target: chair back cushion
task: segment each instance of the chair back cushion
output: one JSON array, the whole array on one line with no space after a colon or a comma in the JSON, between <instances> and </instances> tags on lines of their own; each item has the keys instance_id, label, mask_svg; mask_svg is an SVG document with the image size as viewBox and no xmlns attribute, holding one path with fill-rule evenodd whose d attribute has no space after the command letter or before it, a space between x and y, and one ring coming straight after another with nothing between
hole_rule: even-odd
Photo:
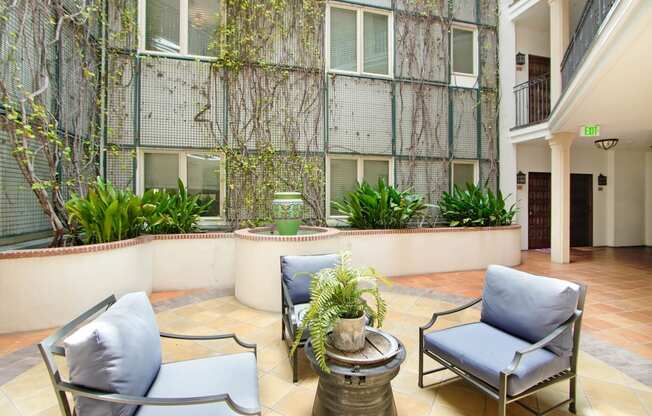
<instances>
[{"instance_id":1,"label":"chair back cushion","mask_svg":"<svg viewBox=\"0 0 652 416\"><path fill-rule=\"evenodd\" d=\"M153 310L145 292L126 294L100 316L77 330L64 340L66 358L72 383L106 392L140 396L145 396L156 376L161 365L161 357L160 334ZM117 404L81 397L75 399L76 412L77 416L131 416L137 411L137 406Z\"/></svg>"},{"instance_id":2,"label":"chair back cushion","mask_svg":"<svg viewBox=\"0 0 652 416\"><path fill-rule=\"evenodd\" d=\"M312 275L317 272L325 268L332 268L340 264L340 256L337 254L330 254L326 255L287 256L281 256L281 273L283 282L286 284L293 304L306 303L310 302L310 286Z\"/></svg>"},{"instance_id":3,"label":"chair back cushion","mask_svg":"<svg viewBox=\"0 0 652 416\"><path fill-rule=\"evenodd\" d=\"M562 280L534 275L506 267L490 265L486 273L483 296L481 320L485 323L531 343L535 343L549 334L573 315L577 307L580 289L578 285ZM549 350L559 355L571 355L573 345L572 334L570 329L547 346Z\"/></svg>"}]
</instances>

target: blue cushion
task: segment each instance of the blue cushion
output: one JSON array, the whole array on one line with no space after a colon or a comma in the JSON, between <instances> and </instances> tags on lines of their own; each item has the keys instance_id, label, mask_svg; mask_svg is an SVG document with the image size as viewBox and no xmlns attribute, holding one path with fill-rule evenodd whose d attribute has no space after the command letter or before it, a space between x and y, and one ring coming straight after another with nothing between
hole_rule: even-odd
<instances>
[{"instance_id":1,"label":"blue cushion","mask_svg":"<svg viewBox=\"0 0 652 416\"><path fill-rule=\"evenodd\" d=\"M147 393L147 397L195 397L228 393L235 402L239 405L254 409L260 407L258 381L255 357L253 353L247 352L172 363L162 365L156 379ZM238 414L231 410L225 402L187 406L141 406L136 416L229 416Z\"/></svg>"},{"instance_id":2,"label":"blue cushion","mask_svg":"<svg viewBox=\"0 0 652 416\"><path fill-rule=\"evenodd\" d=\"M477 377L496 388L500 386L499 376L500 372L508 367L514 356L515 351L527 347L531 344L483 323L466 324L430 333L425 336L425 348L442 357L447 361ZM570 367L570 357L561 357L545 349L541 349L525 355L514 373L508 377L507 393L511 396L518 394L546 379Z\"/></svg>"},{"instance_id":3,"label":"blue cushion","mask_svg":"<svg viewBox=\"0 0 652 416\"><path fill-rule=\"evenodd\" d=\"M481 321L533 344L548 335L572 316L576 310L579 296L579 286L573 283L557 279L533 275L507 267L492 265L487 269L483 293ZM550 344L547 348L559 355L568 355L572 353L572 335L570 329Z\"/></svg>"},{"instance_id":4,"label":"blue cushion","mask_svg":"<svg viewBox=\"0 0 652 416\"><path fill-rule=\"evenodd\" d=\"M310 300L310 291L309 291L312 274L313 274L325 268L332 268L340 264L340 256L337 254L330 254L326 255L294 256L281 256L281 272L283 281L286 285L293 303L295 304L302 303L308 303Z\"/></svg>"},{"instance_id":5,"label":"blue cushion","mask_svg":"<svg viewBox=\"0 0 652 416\"><path fill-rule=\"evenodd\" d=\"M161 358L160 334L153 311L146 294L140 292L125 295L96 319L80 328L64 340L64 344L71 382L76 384L106 392L142 396L148 391L160 368ZM138 407L79 397L76 401L76 413L81 416L132 416Z\"/></svg>"}]
</instances>

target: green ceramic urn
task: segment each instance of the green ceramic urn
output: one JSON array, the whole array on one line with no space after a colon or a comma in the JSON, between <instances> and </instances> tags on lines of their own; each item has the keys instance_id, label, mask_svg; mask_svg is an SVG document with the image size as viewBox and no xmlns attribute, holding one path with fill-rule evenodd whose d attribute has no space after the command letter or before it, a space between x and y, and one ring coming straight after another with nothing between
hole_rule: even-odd
<instances>
[{"instance_id":1,"label":"green ceramic urn","mask_svg":"<svg viewBox=\"0 0 652 416\"><path fill-rule=\"evenodd\" d=\"M296 192L275 192L272 204L272 213L278 234L283 235L296 235L299 229L303 215L304 203L300 193Z\"/></svg>"}]
</instances>

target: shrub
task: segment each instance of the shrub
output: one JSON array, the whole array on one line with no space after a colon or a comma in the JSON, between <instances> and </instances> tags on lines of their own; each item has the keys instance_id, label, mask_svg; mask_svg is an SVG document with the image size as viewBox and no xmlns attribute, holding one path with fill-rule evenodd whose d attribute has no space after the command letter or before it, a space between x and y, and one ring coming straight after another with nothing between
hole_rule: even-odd
<instances>
[{"instance_id":1,"label":"shrub","mask_svg":"<svg viewBox=\"0 0 652 416\"><path fill-rule=\"evenodd\" d=\"M332 206L343 214L347 216L347 221L353 228L364 229L389 229L406 228L411 219L418 215L423 214L427 206L423 201L422 197L409 191L398 191L395 187L387 185L381 178L376 189L364 181L355 191L348 193L342 202L332 202Z\"/></svg>"},{"instance_id":2,"label":"shrub","mask_svg":"<svg viewBox=\"0 0 652 416\"><path fill-rule=\"evenodd\" d=\"M106 182L99 176L96 181L89 186L87 197L80 197L73 193L66 205L70 221L74 224L79 226L84 235L85 244L103 243L136 237L142 232L145 221L140 198L128 190L116 189L110 182Z\"/></svg>"},{"instance_id":3,"label":"shrub","mask_svg":"<svg viewBox=\"0 0 652 416\"><path fill-rule=\"evenodd\" d=\"M178 179L178 192L170 192L163 190L154 189L146 191L142 198L143 208L147 213L147 219L146 232L150 234L172 234L196 232L198 229L198 223L201 215L207 211L214 200L200 201L201 195L190 196L182 181Z\"/></svg>"},{"instance_id":4,"label":"shrub","mask_svg":"<svg viewBox=\"0 0 652 416\"><path fill-rule=\"evenodd\" d=\"M486 189L469 183L464 190L456 185L451 193L444 192L439 202L440 215L448 222L451 227L464 226L464 227L487 226L499 226L510 225L516 212L515 203L507 209L505 199L499 189L496 195L490 189Z\"/></svg>"}]
</instances>

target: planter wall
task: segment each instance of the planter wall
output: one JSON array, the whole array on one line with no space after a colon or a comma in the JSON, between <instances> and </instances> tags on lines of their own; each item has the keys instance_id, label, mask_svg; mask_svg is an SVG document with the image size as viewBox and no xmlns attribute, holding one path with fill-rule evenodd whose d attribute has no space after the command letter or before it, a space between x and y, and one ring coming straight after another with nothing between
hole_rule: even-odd
<instances>
[{"instance_id":1,"label":"planter wall","mask_svg":"<svg viewBox=\"0 0 652 416\"><path fill-rule=\"evenodd\" d=\"M112 293L118 295L134 291L187 290L201 288L234 289L237 299L250 307L270 311L280 311L280 255L320 254L351 250L355 264L373 266L387 276L410 275L443 271L481 269L491 264L513 266L521 263L520 226L494 228L462 229L441 228L406 230L344 231L323 228L319 234L290 236L266 235L244 230L228 233L150 236L113 243L67 248L29 250L0 253L0 333L31 330L59 326Z\"/></svg>"}]
</instances>

